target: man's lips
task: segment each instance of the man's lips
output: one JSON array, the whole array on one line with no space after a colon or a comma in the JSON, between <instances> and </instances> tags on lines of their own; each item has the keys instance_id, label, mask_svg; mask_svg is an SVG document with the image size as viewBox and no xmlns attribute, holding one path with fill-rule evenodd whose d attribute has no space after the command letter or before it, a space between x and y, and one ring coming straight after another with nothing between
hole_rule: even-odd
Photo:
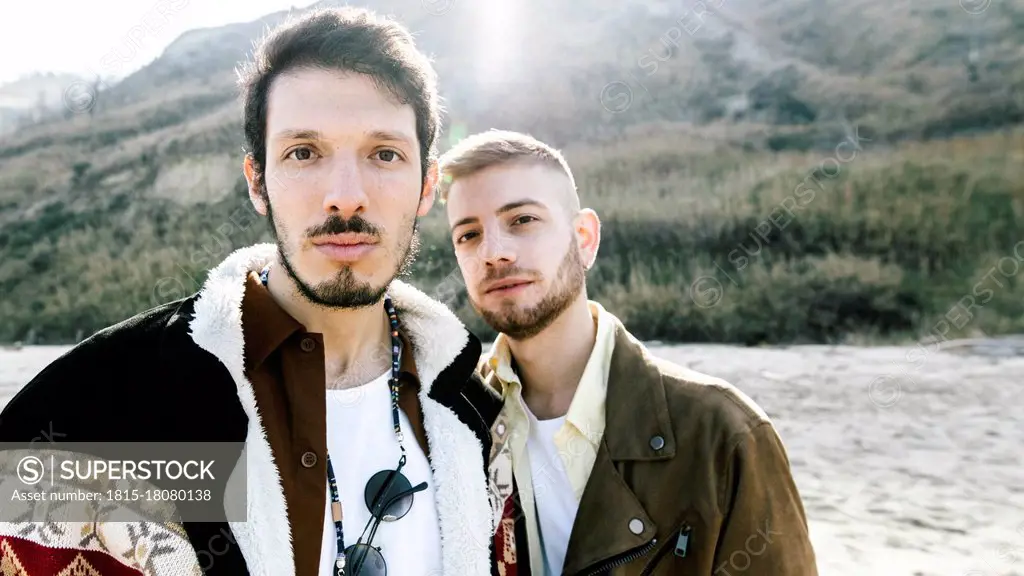
<instances>
[{"instance_id":1,"label":"man's lips","mask_svg":"<svg viewBox=\"0 0 1024 576\"><path fill-rule=\"evenodd\" d=\"M355 246L363 244L376 244L377 240L372 236L364 234L340 234L338 235L325 236L313 240L314 245L321 246L329 245L338 246Z\"/></svg>"},{"instance_id":2,"label":"man's lips","mask_svg":"<svg viewBox=\"0 0 1024 576\"><path fill-rule=\"evenodd\" d=\"M314 245L318 251L335 260L344 261L354 261L364 256L376 247L377 243L374 238L363 235L338 235L315 240Z\"/></svg>"},{"instance_id":3,"label":"man's lips","mask_svg":"<svg viewBox=\"0 0 1024 576\"><path fill-rule=\"evenodd\" d=\"M486 294L508 292L520 288L533 283L533 280L523 279L505 279L496 282L488 286L485 291Z\"/></svg>"}]
</instances>

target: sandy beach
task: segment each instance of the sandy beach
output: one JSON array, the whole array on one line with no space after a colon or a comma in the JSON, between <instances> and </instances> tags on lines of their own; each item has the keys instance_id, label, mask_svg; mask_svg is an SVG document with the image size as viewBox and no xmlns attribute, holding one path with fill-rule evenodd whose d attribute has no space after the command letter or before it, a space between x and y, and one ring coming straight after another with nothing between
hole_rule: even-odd
<instances>
[{"instance_id":1,"label":"sandy beach","mask_svg":"<svg viewBox=\"0 0 1024 576\"><path fill-rule=\"evenodd\" d=\"M796 480L803 497L822 575L848 576L1024 576L1024 345L1009 347L987 346L913 347L808 346L773 348L746 348L700 345L672 346L650 345L656 354L696 370L727 379L756 400L773 419L787 447ZM31 347L20 351L0 350L0 406L41 369L68 348L64 347Z\"/></svg>"}]
</instances>

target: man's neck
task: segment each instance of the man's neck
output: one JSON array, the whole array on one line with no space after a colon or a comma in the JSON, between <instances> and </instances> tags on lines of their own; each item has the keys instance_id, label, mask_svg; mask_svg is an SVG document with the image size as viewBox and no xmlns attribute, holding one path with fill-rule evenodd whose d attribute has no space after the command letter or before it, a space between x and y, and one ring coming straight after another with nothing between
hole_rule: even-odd
<instances>
[{"instance_id":1,"label":"man's neck","mask_svg":"<svg viewBox=\"0 0 1024 576\"><path fill-rule=\"evenodd\" d=\"M284 310L304 326L308 332L321 334L324 342L326 388L349 388L368 383L389 368L392 360L391 349L390 325L382 302L372 306L359 308L328 308L312 304L299 292L292 279L276 267L271 269L268 281L268 289L275 300Z\"/></svg>"},{"instance_id":2,"label":"man's neck","mask_svg":"<svg viewBox=\"0 0 1024 576\"><path fill-rule=\"evenodd\" d=\"M519 377L523 385L524 400L532 412L541 420L564 416L568 410L595 344L596 336L596 322L590 311L585 291L555 321L539 334L529 339L521 341L509 339L509 347L516 364Z\"/></svg>"}]
</instances>

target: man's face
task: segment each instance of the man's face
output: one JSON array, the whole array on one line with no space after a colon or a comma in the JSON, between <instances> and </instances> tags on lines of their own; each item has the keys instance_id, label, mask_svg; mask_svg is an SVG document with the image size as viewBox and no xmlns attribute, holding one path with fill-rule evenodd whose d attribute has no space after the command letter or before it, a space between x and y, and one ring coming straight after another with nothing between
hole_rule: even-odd
<instances>
[{"instance_id":1,"label":"man's face","mask_svg":"<svg viewBox=\"0 0 1024 576\"><path fill-rule=\"evenodd\" d=\"M247 158L245 170L255 208L270 219L282 264L308 301L327 307L358 307L377 303L394 277L405 272L415 256L417 218L427 213L432 203L433 176L423 183L414 111L410 106L397 103L366 76L319 70L299 70L280 75L272 84L268 97L264 188L255 183L251 160Z\"/></svg>"},{"instance_id":2,"label":"man's face","mask_svg":"<svg viewBox=\"0 0 1024 576\"><path fill-rule=\"evenodd\" d=\"M487 168L470 176L455 180L448 194L447 213L454 248L471 303L477 312L494 329L520 341L534 336L548 326L583 292L586 269L596 253L596 217L589 211L574 213L570 202L571 186L564 174L540 164L516 162Z\"/></svg>"}]
</instances>

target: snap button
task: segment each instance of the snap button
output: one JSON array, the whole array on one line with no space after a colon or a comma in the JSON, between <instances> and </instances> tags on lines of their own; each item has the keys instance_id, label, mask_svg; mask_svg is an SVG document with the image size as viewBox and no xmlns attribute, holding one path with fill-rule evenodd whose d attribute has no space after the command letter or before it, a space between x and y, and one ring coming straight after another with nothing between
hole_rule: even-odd
<instances>
[{"instance_id":1,"label":"snap button","mask_svg":"<svg viewBox=\"0 0 1024 576\"><path fill-rule=\"evenodd\" d=\"M496 428L497 434L502 436L505 432L506 428L504 423L499 423Z\"/></svg>"},{"instance_id":2,"label":"snap button","mask_svg":"<svg viewBox=\"0 0 1024 576\"><path fill-rule=\"evenodd\" d=\"M664 438L659 435L654 435L650 440L650 445L652 449L656 450L660 450L664 447L665 443Z\"/></svg>"},{"instance_id":3,"label":"snap button","mask_svg":"<svg viewBox=\"0 0 1024 576\"><path fill-rule=\"evenodd\" d=\"M644 530L644 526L643 521L637 518L635 518L629 521L629 528L631 532L637 535L641 534Z\"/></svg>"},{"instance_id":4,"label":"snap button","mask_svg":"<svg viewBox=\"0 0 1024 576\"><path fill-rule=\"evenodd\" d=\"M311 451L307 451L302 455L301 460L302 465L307 468L311 468L316 465L317 459L317 455Z\"/></svg>"},{"instance_id":5,"label":"snap button","mask_svg":"<svg viewBox=\"0 0 1024 576\"><path fill-rule=\"evenodd\" d=\"M310 352L314 350L316 346L315 341L311 338L307 337L303 338L300 344L301 349L305 352Z\"/></svg>"}]
</instances>

